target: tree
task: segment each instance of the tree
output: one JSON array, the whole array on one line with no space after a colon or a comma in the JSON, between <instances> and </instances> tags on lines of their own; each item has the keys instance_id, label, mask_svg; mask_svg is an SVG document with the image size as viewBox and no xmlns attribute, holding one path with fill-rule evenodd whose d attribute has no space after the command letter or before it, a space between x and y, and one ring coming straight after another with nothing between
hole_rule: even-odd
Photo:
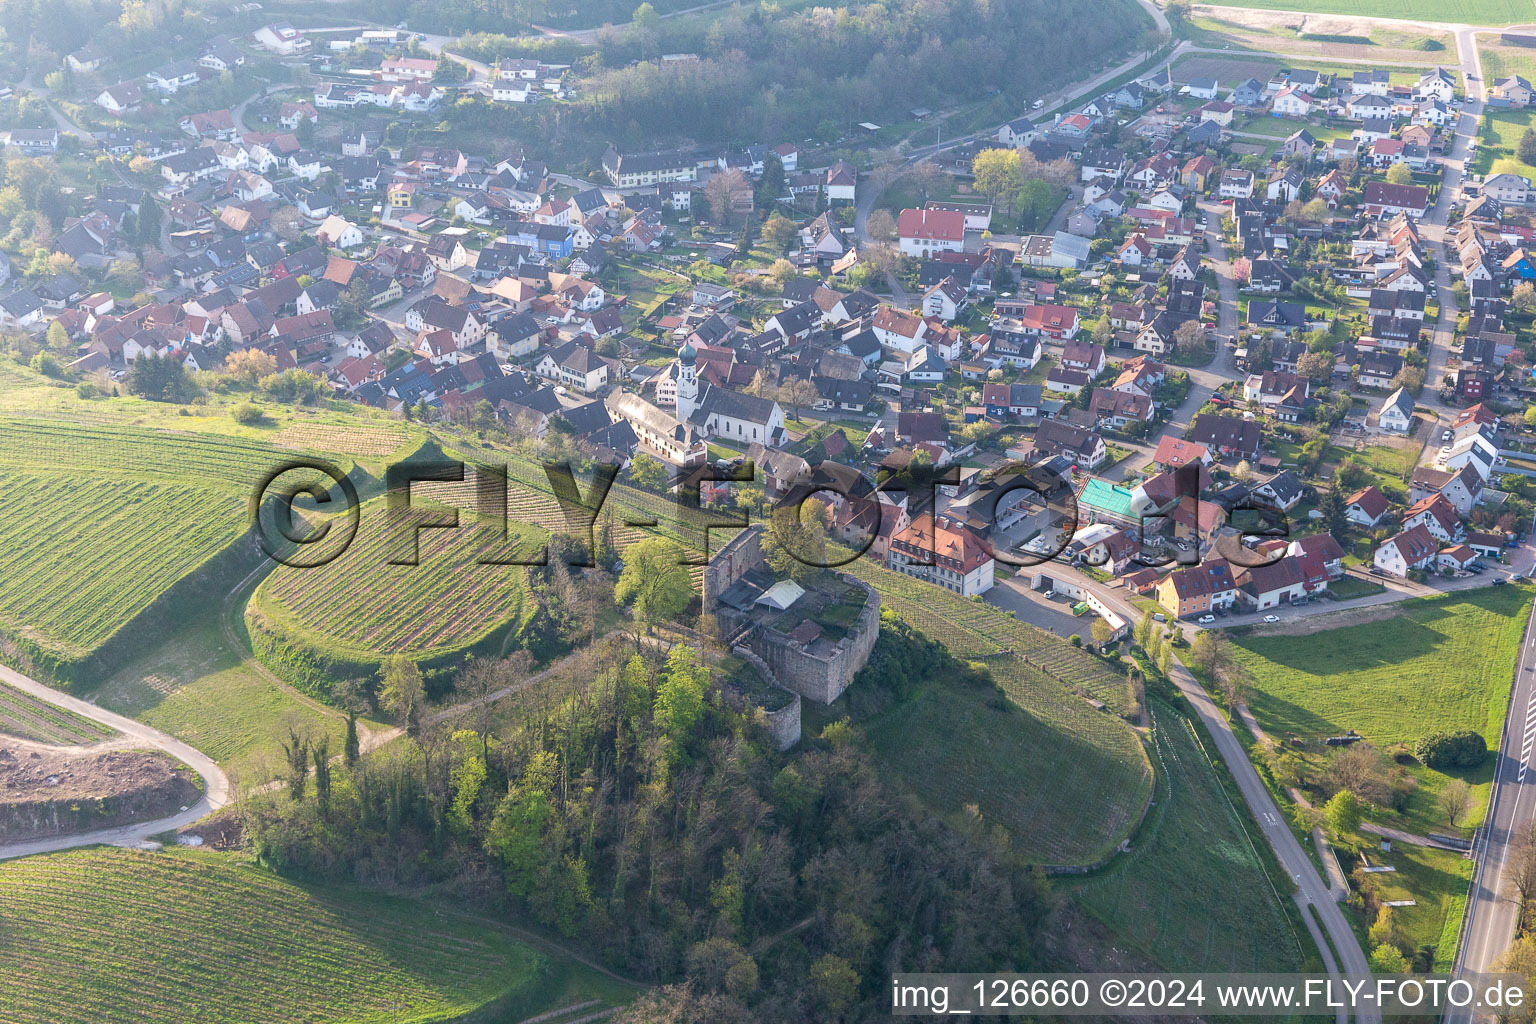
<instances>
[{"instance_id":1,"label":"tree","mask_svg":"<svg viewBox=\"0 0 1536 1024\"><path fill-rule=\"evenodd\" d=\"M1107 646L1113 638L1114 631L1107 621L1100 617L1095 618L1089 630L1094 643L1101 648Z\"/></svg>"},{"instance_id":2,"label":"tree","mask_svg":"<svg viewBox=\"0 0 1536 1024\"><path fill-rule=\"evenodd\" d=\"M1397 947L1389 945L1381 945L1373 949L1369 957L1370 968L1376 974L1404 974L1409 972L1410 967L1402 952ZM1406 166L1400 164L1396 167Z\"/></svg>"},{"instance_id":3,"label":"tree","mask_svg":"<svg viewBox=\"0 0 1536 1024\"><path fill-rule=\"evenodd\" d=\"M798 229L793 221L776 211L766 221L762 229L762 236L765 241L780 251L786 250L798 239Z\"/></svg>"},{"instance_id":4,"label":"tree","mask_svg":"<svg viewBox=\"0 0 1536 1024\"><path fill-rule=\"evenodd\" d=\"M1511 301L1514 308L1525 314L1536 312L1536 286L1529 282L1522 282L1514 286Z\"/></svg>"},{"instance_id":5,"label":"tree","mask_svg":"<svg viewBox=\"0 0 1536 1024\"><path fill-rule=\"evenodd\" d=\"M288 739L279 739L287 770L287 785L290 798L295 801L300 801L304 798L307 782L309 767L310 738L306 732L302 732L291 722L288 726Z\"/></svg>"},{"instance_id":6,"label":"tree","mask_svg":"<svg viewBox=\"0 0 1536 1024\"><path fill-rule=\"evenodd\" d=\"M1373 947L1385 946L1400 947L1402 940L1402 933L1395 917L1394 907L1383 906L1378 910L1376 919L1369 929L1368 936Z\"/></svg>"},{"instance_id":7,"label":"tree","mask_svg":"<svg viewBox=\"0 0 1536 1024\"><path fill-rule=\"evenodd\" d=\"M641 30L654 32L659 28L660 16L652 4L647 0L633 10L631 21L632 26Z\"/></svg>"},{"instance_id":8,"label":"tree","mask_svg":"<svg viewBox=\"0 0 1536 1024\"><path fill-rule=\"evenodd\" d=\"M698 663L696 650L686 645L678 644L672 648L658 683L653 706L653 721L659 733L668 739L670 750L669 759L674 766L684 761L686 747L704 710L704 700L709 678L708 668Z\"/></svg>"},{"instance_id":9,"label":"tree","mask_svg":"<svg viewBox=\"0 0 1536 1024\"><path fill-rule=\"evenodd\" d=\"M825 1015L821 1019L834 1019L856 999L860 977L842 957L829 953L812 962L810 973L810 980L817 1000Z\"/></svg>"},{"instance_id":10,"label":"tree","mask_svg":"<svg viewBox=\"0 0 1536 1024\"><path fill-rule=\"evenodd\" d=\"M1332 353L1307 351L1297 360L1297 371L1299 375L1310 378L1315 381L1329 379L1336 361Z\"/></svg>"},{"instance_id":11,"label":"tree","mask_svg":"<svg viewBox=\"0 0 1536 1024\"><path fill-rule=\"evenodd\" d=\"M1412 182L1412 170L1404 163L1397 163L1388 168L1385 175L1386 181L1393 184L1408 184Z\"/></svg>"},{"instance_id":12,"label":"tree","mask_svg":"<svg viewBox=\"0 0 1536 1024\"><path fill-rule=\"evenodd\" d=\"M191 400L197 389L186 369L178 359L153 355L142 355L133 362L129 370L126 383L131 393L153 401L183 403Z\"/></svg>"},{"instance_id":13,"label":"tree","mask_svg":"<svg viewBox=\"0 0 1536 1024\"><path fill-rule=\"evenodd\" d=\"M1536 405L1528 405L1523 414L1523 418L1526 425L1532 427L1536 427Z\"/></svg>"},{"instance_id":14,"label":"tree","mask_svg":"<svg viewBox=\"0 0 1536 1024\"><path fill-rule=\"evenodd\" d=\"M1041 178L1033 178L1024 182L1018 192L1016 201L1021 227L1026 230L1038 230L1046 224L1055 211L1056 196L1050 184Z\"/></svg>"},{"instance_id":15,"label":"tree","mask_svg":"<svg viewBox=\"0 0 1536 1024\"><path fill-rule=\"evenodd\" d=\"M277 367L276 359L270 354L261 350L252 348L230 354L225 361L225 369L229 374L254 386L264 378L276 373Z\"/></svg>"},{"instance_id":16,"label":"tree","mask_svg":"<svg viewBox=\"0 0 1536 1024\"><path fill-rule=\"evenodd\" d=\"M781 401L791 406L794 419L799 420L802 406L814 404L819 397L819 392L813 382L804 378L795 378L787 382L781 389Z\"/></svg>"},{"instance_id":17,"label":"tree","mask_svg":"<svg viewBox=\"0 0 1536 1024\"><path fill-rule=\"evenodd\" d=\"M1471 806L1471 786L1463 779L1452 779L1442 790L1438 799L1439 808L1453 828L1458 826L1460 821L1464 818Z\"/></svg>"},{"instance_id":18,"label":"tree","mask_svg":"<svg viewBox=\"0 0 1536 1024\"><path fill-rule=\"evenodd\" d=\"M504 659L478 657L469 661L454 682L454 692L471 705L476 734L480 737L482 759L489 760L489 735L494 724L495 706L494 693L527 678L533 663L533 656L528 650L521 650Z\"/></svg>"},{"instance_id":19,"label":"tree","mask_svg":"<svg viewBox=\"0 0 1536 1024\"><path fill-rule=\"evenodd\" d=\"M1351 524L1348 518L1348 509L1343 496L1336 486L1324 496L1319 506L1325 528L1329 534L1342 544L1344 542Z\"/></svg>"},{"instance_id":20,"label":"tree","mask_svg":"<svg viewBox=\"0 0 1536 1024\"><path fill-rule=\"evenodd\" d=\"M883 242L895 241L898 236L898 226L895 218L890 211L883 209L877 209L868 216L866 227L870 237Z\"/></svg>"},{"instance_id":21,"label":"tree","mask_svg":"<svg viewBox=\"0 0 1536 1024\"><path fill-rule=\"evenodd\" d=\"M163 220L162 212L157 202L152 196L145 194L141 201L135 222L135 239L142 246L156 246L160 239Z\"/></svg>"},{"instance_id":22,"label":"tree","mask_svg":"<svg viewBox=\"0 0 1536 1024\"><path fill-rule=\"evenodd\" d=\"M1363 816L1363 812L1358 798L1350 789L1342 789L1329 800L1324 809L1325 819L1329 828L1337 838L1357 831Z\"/></svg>"},{"instance_id":23,"label":"tree","mask_svg":"<svg viewBox=\"0 0 1536 1024\"><path fill-rule=\"evenodd\" d=\"M1527 128L1521 137L1517 145L1517 155L1520 161L1529 165L1536 161L1536 130Z\"/></svg>"},{"instance_id":24,"label":"tree","mask_svg":"<svg viewBox=\"0 0 1536 1024\"><path fill-rule=\"evenodd\" d=\"M642 451L634 458L628 471L631 480L637 487L659 493L668 486L669 476L666 466L658 458Z\"/></svg>"},{"instance_id":25,"label":"tree","mask_svg":"<svg viewBox=\"0 0 1536 1024\"><path fill-rule=\"evenodd\" d=\"M1527 980L1526 993L1536 989L1536 936L1522 935L1514 940L1508 947L1493 960L1491 967L1492 972L1518 974ZM1530 1024L1536 1014L1536 1004L1528 997L1524 1006L1517 1009L1504 1009L1498 1013L1499 1024Z\"/></svg>"},{"instance_id":26,"label":"tree","mask_svg":"<svg viewBox=\"0 0 1536 1024\"><path fill-rule=\"evenodd\" d=\"M1174 334L1175 347L1178 352L1186 354L1196 354L1205 352L1207 348L1206 327L1198 319L1191 319L1179 325Z\"/></svg>"},{"instance_id":27,"label":"tree","mask_svg":"<svg viewBox=\"0 0 1536 1024\"><path fill-rule=\"evenodd\" d=\"M800 271L794 264L786 259L781 258L774 261L767 273L768 279L777 287L782 290L792 281L800 276Z\"/></svg>"},{"instance_id":28,"label":"tree","mask_svg":"<svg viewBox=\"0 0 1536 1024\"><path fill-rule=\"evenodd\" d=\"M322 818L329 816L331 784L329 746L330 739L328 734L322 733L313 741L310 751L313 763L317 802Z\"/></svg>"},{"instance_id":29,"label":"tree","mask_svg":"<svg viewBox=\"0 0 1536 1024\"><path fill-rule=\"evenodd\" d=\"M1394 389L1403 388L1411 395L1417 396L1422 390L1426 380L1425 370L1421 367L1410 365L1404 365L1392 379L1391 385Z\"/></svg>"},{"instance_id":30,"label":"tree","mask_svg":"<svg viewBox=\"0 0 1536 1024\"><path fill-rule=\"evenodd\" d=\"M763 209L774 209L779 199L785 194L787 179L781 159L775 154L770 152L764 159L764 168L756 189L756 205Z\"/></svg>"},{"instance_id":31,"label":"tree","mask_svg":"<svg viewBox=\"0 0 1536 1024\"><path fill-rule=\"evenodd\" d=\"M394 655L385 662L380 693L380 702L408 733L414 734L419 727L418 719L420 707L425 698L424 681L419 666L412 660L404 655Z\"/></svg>"},{"instance_id":32,"label":"tree","mask_svg":"<svg viewBox=\"0 0 1536 1024\"><path fill-rule=\"evenodd\" d=\"M1480 766L1487 757L1487 746L1482 734L1472 730L1432 733L1420 738L1416 744L1414 753L1418 760L1427 767L1442 772L1455 769L1471 769Z\"/></svg>"},{"instance_id":33,"label":"tree","mask_svg":"<svg viewBox=\"0 0 1536 1024\"><path fill-rule=\"evenodd\" d=\"M723 224L728 224L732 219L733 205L737 194L744 189L750 191L750 185L741 170L733 168L711 176L705 186L704 192L713 218Z\"/></svg>"},{"instance_id":34,"label":"tree","mask_svg":"<svg viewBox=\"0 0 1536 1024\"><path fill-rule=\"evenodd\" d=\"M1012 149L991 148L981 150L973 160L974 188L995 205L1001 205L1001 200L1006 197L1010 208L1023 187L1024 179L1019 151Z\"/></svg>"},{"instance_id":35,"label":"tree","mask_svg":"<svg viewBox=\"0 0 1536 1024\"><path fill-rule=\"evenodd\" d=\"M1244 286L1251 280L1252 270L1252 264L1250 259L1246 257L1240 257L1232 262L1231 266L1233 278L1239 286Z\"/></svg>"},{"instance_id":36,"label":"tree","mask_svg":"<svg viewBox=\"0 0 1536 1024\"><path fill-rule=\"evenodd\" d=\"M674 619L686 608L693 595L691 579L686 567L681 563L680 552L676 545L661 538L651 538L629 546L624 553L624 566L615 589L615 600L632 606L634 617L649 630L657 623Z\"/></svg>"},{"instance_id":37,"label":"tree","mask_svg":"<svg viewBox=\"0 0 1536 1024\"><path fill-rule=\"evenodd\" d=\"M1115 335L1114 328L1110 321L1110 316L1106 313L1097 322L1091 332L1091 341L1105 347L1111 343Z\"/></svg>"},{"instance_id":38,"label":"tree","mask_svg":"<svg viewBox=\"0 0 1536 1024\"><path fill-rule=\"evenodd\" d=\"M1195 637L1191 645L1191 658L1195 664L1213 680L1230 667L1231 661L1230 651L1224 635L1218 631L1210 630L1201 630Z\"/></svg>"},{"instance_id":39,"label":"tree","mask_svg":"<svg viewBox=\"0 0 1536 1024\"><path fill-rule=\"evenodd\" d=\"M348 713L343 755L345 764L349 767L356 764L361 754L356 711L349 709Z\"/></svg>"}]
</instances>

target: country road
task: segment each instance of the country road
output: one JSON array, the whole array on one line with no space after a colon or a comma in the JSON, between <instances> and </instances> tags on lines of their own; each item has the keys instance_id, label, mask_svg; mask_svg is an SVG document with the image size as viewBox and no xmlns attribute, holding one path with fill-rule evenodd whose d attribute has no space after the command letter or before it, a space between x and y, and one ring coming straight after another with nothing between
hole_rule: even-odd
<instances>
[{"instance_id":1,"label":"country road","mask_svg":"<svg viewBox=\"0 0 1536 1024\"><path fill-rule=\"evenodd\" d=\"M226 775L213 760L194 748L158 730L55 689L1 665L0 682L38 698L112 728L146 746L166 752L186 764L201 776L204 786L203 796L183 811L168 817L106 829L48 837L0 845L0 860L99 844L126 846L137 845L153 835L188 825L227 805L231 798L231 787Z\"/></svg>"}]
</instances>

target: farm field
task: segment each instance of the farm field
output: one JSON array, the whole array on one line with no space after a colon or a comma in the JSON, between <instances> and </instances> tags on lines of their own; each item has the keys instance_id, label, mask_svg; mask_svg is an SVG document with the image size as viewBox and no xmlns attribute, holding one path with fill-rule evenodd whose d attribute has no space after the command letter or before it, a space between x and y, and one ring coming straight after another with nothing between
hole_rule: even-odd
<instances>
[{"instance_id":1,"label":"farm field","mask_svg":"<svg viewBox=\"0 0 1536 1024\"><path fill-rule=\"evenodd\" d=\"M1190 720L1153 701L1149 708L1154 725L1154 758L1159 768L1156 802L1129 853L1117 858L1110 866L1077 884L1061 885L1078 905L1099 919L1136 952L1169 970L1250 971L1302 970L1314 947L1289 909L1289 883L1281 873L1278 883L1268 875L1271 864L1262 839L1230 801ZM1219 880L1220 892L1211 891L1212 880Z\"/></svg>"},{"instance_id":2,"label":"farm field","mask_svg":"<svg viewBox=\"0 0 1536 1024\"><path fill-rule=\"evenodd\" d=\"M953 693L937 684L870 724L870 734L883 766L933 806L947 811L975 802L985 816L1009 829L1016 848L1047 863L1090 863L1114 847L1125 836L1143 809L1152 787L1152 768L1134 731L1117 717L1094 710L1074 687L1110 691L1091 663L1098 660L994 609L860 560L847 567L879 590L883 606L961 657L984 661L1018 710L1005 715L987 705L989 694ZM987 750L963 749L952 737L973 734L970 729L997 736ZM1125 678L1116 674L1116 685L1125 693Z\"/></svg>"},{"instance_id":3,"label":"farm field","mask_svg":"<svg viewBox=\"0 0 1536 1024\"><path fill-rule=\"evenodd\" d=\"M117 735L116 730L92 721L79 714L60 708L0 682L0 734L13 736L41 743L64 745L91 744Z\"/></svg>"},{"instance_id":4,"label":"farm field","mask_svg":"<svg viewBox=\"0 0 1536 1024\"><path fill-rule=\"evenodd\" d=\"M1205 11L1186 22L1181 34L1204 46L1230 46L1337 60L1428 63L1455 58L1454 39L1450 32L1418 29L1391 29L1347 18L1321 19L1304 15L1265 11Z\"/></svg>"},{"instance_id":5,"label":"farm field","mask_svg":"<svg viewBox=\"0 0 1536 1024\"><path fill-rule=\"evenodd\" d=\"M470 646L517 617L522 603L524 582L522 565L477 564L480 558L529 559L537 557L547 535L536 526L509 520L505 543L495 531L481 529L465 516L460 529L421 529L417 542L419 565L393 565L390 560L410 555L412 530L387 524L383 498L363 504L357 536L344 555L316 569L277 567L258 588L248 611L321 648L372 661L397 652L425 656Z\"/></svg>"},{"instance_id":6,"label":"farm field","mask_svg":"<svg viewBox=\"0 0 1536 1024\"><path fill-rule=\"evenodd\" d=\"M1497 26L1529 22L1536 18L1536 10L1528 0L1387 0L1285 0L1285 9L1310 13L1352 15L1382 18L1415 20L1451 24L1460 23ZM1267 9L1274 5L1261 0L1227 0L1225 6L1261 9Z\"/></svg>"},{"instance_id":7,"label":"farm field","mask_svg":"<svg viewBox=\"0 0 1536 1024\"><path fill-rule=\"evenodd\" d=\"M1420 736L1437 731L1472 729L1483 735L1491 750L1498 747L1520 639L1532 593L1529 585L1479 589L1400 603L1390 618L1309 634L1304 637L1250 635L1233 637L1233 657L1249 676L1248 704L1263 729L1279 743L1293 736L1306 740L1304 762L1322 768L1321 739L1355 729L1381 750L1402 742L1411 746ZM1380 810L1372 814L1413 831L1448 830L1434 799L1449 776L1415 765L1412 771L1420 784L1403 816ZM1491 759L1480 770L1463 775L1473 787L1474 803L1466 825L1476 825L1485 809L1491 775Z\"/></svg>"},{"instance_id":8,"label":"farm field","mask_svg":"<svg viewBox=\"0 0 1536 1024\"><path fill-rule=\"evenodd\" d=\"M625 986L542 954L497 925L446 907L336 887L316 888L294 883L221 854L185 851L152 853L104 848L0 863L0 913L8 923L0 938L0 973L7 977L6 1019L21 1024L65 1024L123 1018L142 1022L443 1021L503 999L514 1020L591 998L616 1006L632 994Z\"/></svg>"}]
</instances>

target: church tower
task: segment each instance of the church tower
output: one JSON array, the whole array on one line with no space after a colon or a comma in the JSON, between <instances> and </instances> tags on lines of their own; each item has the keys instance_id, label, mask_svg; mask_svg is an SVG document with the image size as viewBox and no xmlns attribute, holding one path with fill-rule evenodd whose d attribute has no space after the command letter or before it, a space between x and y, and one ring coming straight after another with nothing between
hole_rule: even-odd
<instances>
[{"instance_id":1,"label":"church tower","mask_svg":"<svg viewBox=\"0 0 1536 1024\"><path fill-rule=\"evenodd\" d=\"M696 360L696 351L691 344L685 343L679 354L679 366L676 393L676 417L680 422L687 423L698 404L698 386Z\"/></svg>"}]
</instances>

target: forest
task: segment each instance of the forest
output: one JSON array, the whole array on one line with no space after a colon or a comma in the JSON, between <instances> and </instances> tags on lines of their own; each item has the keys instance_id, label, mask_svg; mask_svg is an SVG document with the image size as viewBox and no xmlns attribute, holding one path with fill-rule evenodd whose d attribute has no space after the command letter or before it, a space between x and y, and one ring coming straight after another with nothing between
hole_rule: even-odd
<instances>
[{"instance_id":1,"label":"forest","mask_svg":"<svg viewBox=\"0 0 1536 1024\"><path fill-rule=\"evenodd\" d=\"M523 690L501 711L441 723L413 708L404 718L407 739L361 756L349 743L345 760L324 771L294 771L286 789L255 794L243 803L244 827L262 861L300 878L352 879L380 887L428 885L564 936L626 974L662 985L629 1011L629 1020L804 1021L865 1020L886 1015L884 986L891 971L1024 970L1037 965L1038 926L1050 903L1042 875L1011 852L1007 835L970 810L944 821L880 780L860 745L858 723L936 672L954 686L992 687L983 666L966 665L888 614L871 661L852 685L847 713L787 754L778 753L758 719L727 698L707 667L717 652L678 644L665 651L638 633L617 633L577 649L571 686ZM458 697L491 691L529 669L525 657L471 662L453 684ZM382 694L388 708L403 684L387 672Z\"/></svg>"},{"instance_id":2,"label":"forest","mask_svg":"<svg viewBox=\"0 0 1536 1024\"><path fill-rule=\"evenodd\" d=\"M577 80L573 100L513 112L485 101L460 99L451 110L448 121L459 130L507 130L513 118L518 136L565 159L597 159L609 142L623 149L651 149L680 144L724 144L812 138L831 144L860 122L905 122L916 107L945 111L969 102L991 102L996 119L1013 116L1054 83L1083 77L1096 65L1141 43L1147 27L1137 8L1125 0L1035 0L1006 4L977 0L905 1L783 13L771 7L728 8L712 19L651 20L597 31L593 51L572 61ZM547 46L481 31L468 40L473 57L486 60L515 55L546 57ZM1073 46L1057 46L1060 25L1072 25ZM696 54L697 59L659 61L662 53ZM1098 55L1094 64L1083 65L1083 54Z\"/></svg>"}]
</instances>

